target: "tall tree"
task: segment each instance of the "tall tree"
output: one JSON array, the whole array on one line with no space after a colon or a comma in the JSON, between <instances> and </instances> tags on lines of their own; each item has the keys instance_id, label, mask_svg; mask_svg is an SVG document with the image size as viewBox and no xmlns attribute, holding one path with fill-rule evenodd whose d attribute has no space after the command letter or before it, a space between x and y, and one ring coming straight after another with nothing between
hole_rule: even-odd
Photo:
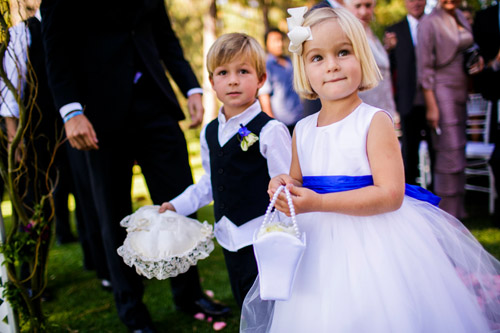
<instances>
[{"instance_id":1,"label":"tall tree","mask_svg":"<svg viewBox=\"0 0 500 333\"><path fill-rule=\"evenodd\" d=\"M54 179L49 176L49 170L53 168L56 148L61 141L56 142L49 152L48 164L42 168L38 161L41 156L36 156L35 140L39 140L37 131L42 115L35 101L38 91L38 83L35 71L28 59L26 75L22 74L19 70L24 59L19 59L9 46L11 41L9 17L11 13L7 0L0 0L0 78L4 85L3 93L8 90L16 101L19 111L17 128L12 136L7 136L5 130L0 130L0 173L12 205L12 217L5 241L0 248L4 258L9 280L3 285L5 289L3 294L19 315L25 331L40 332L45 330L45 317L42 310L41 297L47 283L47 266L54 212L52 193L54 188ZM11 80L12 76L8 76L3 65L5 57L9 57L14 61L19 77L24 76L24 95L22 98L20 83L17 88ZM22 266L27 267L27 274L20 274ZM17 2L19 12L23 12Z\"/></svg>"},{"instance_id":2,"label":"tall tree","mask_svg":"<svg viewBox=\"0 0 500 333\"><path fill-rule=\"evenodd\" d=\"M203 102L205 110L204 119L203 123L208 123L217 116L217 103L216 98L211 86L206 68L206 57L209 49L216 39L217 33L217 9L216 0L208 0L209 4L208 9L203 16L203 57L204 61L203 80L203 87L204 93L203 98Z\"/></svg>"},{"instance_id":3,"label":"tall tree","mask_svg":"<svg viewBox=\"0 0 500 333\"><path fill-rule=\"evenodd\" d=\"M273 1L269 0L259 0L259 5L261 9L262 13L263 20L265 31L267 32L270 28L269 15L270 3Z\"/></svg>"}]
</instances>

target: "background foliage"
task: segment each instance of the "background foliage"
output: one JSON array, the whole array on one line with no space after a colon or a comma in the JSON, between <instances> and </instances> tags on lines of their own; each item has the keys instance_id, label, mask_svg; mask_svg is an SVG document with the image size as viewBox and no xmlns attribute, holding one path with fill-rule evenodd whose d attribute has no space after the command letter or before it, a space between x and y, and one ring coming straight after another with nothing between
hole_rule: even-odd
<instances>
[{"instance_id":1,"label":"background foliage","mask_svg":"<svg viewBox=\"0 0 500 333\"><path fill-rule=\"evenodd\" d=\"M211 3L215 2L217 10L217 27L216 35L219 36L224 33L233 32L244 32L254 37L263 44L267 19L270 26L279 28L283 31L287 32L286 19L287 15L286 9L291 7L306 6L310 7L320 0L193 0L166 0L168 10L172 19L174 28L184 48L186 57L190 60L201 82L203 71L203 52L202 48L203 42L203 16L208 10ZM401 19L406 13L403 0L378 0L376 4L375 19L373 23L373 28L380 37L385 28ZM462 0L462 6L469 6L477 10L490 4L493 0ZM437 0L428 0L427 13L433 8Z\"/></svg>"}]
</instances>

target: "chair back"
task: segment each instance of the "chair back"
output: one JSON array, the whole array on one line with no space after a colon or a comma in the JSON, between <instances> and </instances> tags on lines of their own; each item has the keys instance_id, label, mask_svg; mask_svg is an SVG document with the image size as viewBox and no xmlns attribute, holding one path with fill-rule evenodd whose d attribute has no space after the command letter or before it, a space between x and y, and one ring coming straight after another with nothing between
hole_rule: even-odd
<instances>
[{"instance_id":1,"label":"chair back","mask_svg":"<svg viewBox=\"0 0 500 333\"><path fill-rule=\"evenodd\" d=\"M467 127L466 132L468 136L468 141L479 141L485 143L489 143L490 134L491 112L492 106L490 101L486 100L479 94L469 94L466 106L467 110Z\"/></svg>"}]
</instances>

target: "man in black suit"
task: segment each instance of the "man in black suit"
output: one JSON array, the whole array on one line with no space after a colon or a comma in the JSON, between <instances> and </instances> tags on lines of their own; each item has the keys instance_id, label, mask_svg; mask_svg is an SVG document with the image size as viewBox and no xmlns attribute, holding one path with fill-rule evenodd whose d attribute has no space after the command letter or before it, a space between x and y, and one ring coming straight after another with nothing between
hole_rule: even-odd
<instances>
[{"instance_id":1,"label":"man in black suit","mask_svg":"<svg viewBox=\"0 0 500 333\"><path fill-rule=\"evenodd\" d=\"M104 288L109 284L109 275L100 238L100 231L97 236L94 228L97 215L94 207L93 196L85 196L80 191L80 184L85 184L84 189L90 188L88 178L81 174L75 179L70 179L75 167L80 168L79 163L68 163L74 160L67 157L75 150L71 147L67 152L64 146L58 148L63 128L63 123L57 111L51 94L46 71L45 51L42 39L39 5L37 1L28 1L25 8L28 19L10 28L11 40L3 65L11 80L24 97L23 103L25 106L33 103L32 109L28 108L30 122L27 128L24 141L28 154L25 162L28 170L25 180L26 192L25 202L30 208L41 200L40 195L46 195L53 190L54 210L48 204L45 208L45 216L54 215L56 226L56 236L59 244L74 240L70 230L68 204L68 195L71 188L78 203L76 209L78 235L82 246L84 266L87 269L94 269ZM0 101L0 116L4 117L8 137L10 142L17 129L19 113L19 106L12 93L2 89L2 97ZM18 78L35 75L37 84L33 87ZM40 178L45 171L49 171L50 186ZM28 75L28 67L33 71Z\"/></svg>"},{"instance_id":2,"label":"man in black suit","mask_svg":"<svg viewBox=\"0 0 500 333\"><path fill-rule=\"evenodd\" d=\"M130 194L133 163L138 162L146 179L153 202L157 205L170 200L184 190L192 181L185 139L178 123L184 116L165 73L165 68L187 98L193 127L201 124L203 113L199 84L189 64L185 59L179 42L172 29L163 0L71 0L43 0L41 6L44 42L46 46L49 81L56 104L65 123L66 134L73 147L86 152L86 162L91 174L91 185L97 208L102 237L119 317L132 331L153 331L149 313L142 301L143 291L141 277L118 256L117 250L127 234L118 222L132 211ZM203 296L196 267L170 281L177 309L192 312L204 312L210 315L225 315L230 309L215 303Z\"/></svg>"},{"instance_id":3,"label":"man in black suit","mask_svg":"<svg viewBox=\"0 0 500 333\"><path fill-rule=\"evenodd\" d=\"M496 193L500 193L500 135L498 135L498 101L500 98L500 27L499 18L500 12L499 3L476 13L473 28L474 40L478 45L485 64L484 70L478 74L474 81L476 90L481 93L484 98L492 102L492 108L490 132L490 142L495 142L495 148L490 161L495 178ZM495 207L495 225L500 228L500 200L497 196Z\"/></svg>"},{"instance_id":4,"label":"man in black suit","mask_svg":"<svg viewBox=\"0 0 500 333\"><path fill-rule=\"evenodd\" d=\"M405 169L406 182L410 184L416 184L416 180L419 174L418 165L418 151L420 142L425 136L427 130L425 108L425 103L421 89L418 85L417 80L416 58L417 28L418 22L424 14L426 0L405 0L405 4L408 14L403 20L388 28L384 42L386 49L390 50L389 56L390 56L393 85L395 88L395 98L398 112L400 113L402 136L401 140L402 146L402 151Z\"/></svg>"}]
</instances>

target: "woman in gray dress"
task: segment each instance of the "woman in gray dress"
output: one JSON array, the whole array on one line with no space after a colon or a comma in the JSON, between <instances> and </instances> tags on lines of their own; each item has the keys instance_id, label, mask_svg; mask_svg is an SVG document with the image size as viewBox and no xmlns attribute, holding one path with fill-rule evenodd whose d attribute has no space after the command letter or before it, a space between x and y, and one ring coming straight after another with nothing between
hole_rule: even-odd
<instances>
[{"instance_id":1,"label":"woman in gray dress","mask_svg":"<svg viewBox=\"0 0 500 333\"><path fill-rule=\"evenodd\" d=\"M359 92L359 97L366 103L390 112L393 117L398 117L394 100L389 57L384 47L378 38L373 32L370 25L374 18L374 11L377 0L344 0L345 7L360 20L365 30L370 48L374 56L377 65L383 77L377 86L371 89Z\"/></svg>"},{"instance_id":2,"label":"woman in gray dress","mask_svg":"<svg viewBox=\"0 0 500 333\"><path fill-rule=\"evenodd\" d=\"M439 0L439 4L430 14L423 18L418 27L418 46L417 50L418 76L423 89L427 110L426 116L430 127L434 129L431 134L435 154L433 170L434 174L434 192L442 198L440 205L442 209L458 218L465 217L464 201L465 187L465 171L466 120L467 76L463 64L464 60L463 51L473 44L473 38L470 26L461 11L457 9L458 0ZM483 67L478 63L469 69L469 75L479 72Z\"/></svg>"}]
</instances>

